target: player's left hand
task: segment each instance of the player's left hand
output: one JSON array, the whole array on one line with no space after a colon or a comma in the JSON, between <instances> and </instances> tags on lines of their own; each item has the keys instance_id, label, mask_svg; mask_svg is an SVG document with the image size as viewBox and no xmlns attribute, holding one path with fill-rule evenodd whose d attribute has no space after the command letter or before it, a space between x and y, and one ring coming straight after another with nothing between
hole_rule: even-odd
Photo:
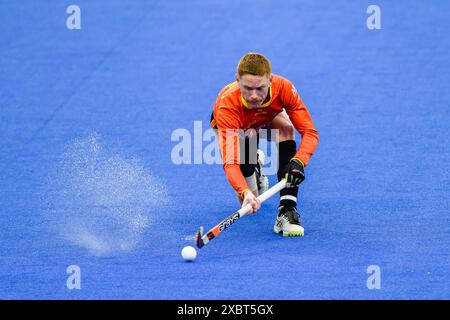
<instances>
[{"instance_id":1,"label":"player's left hand","mask_svg":"<svg viewBox=\"0 0 450 320\"><path fill-rule=\"evenodd\" d=\"M291 159L286 168L286 188L290 188L297 187L301 184L300 183L304 181L305 177L304 171L304 167L303 163L299 160L295 158L294 158L292 159Z\"/></svg>"}]
</instances>

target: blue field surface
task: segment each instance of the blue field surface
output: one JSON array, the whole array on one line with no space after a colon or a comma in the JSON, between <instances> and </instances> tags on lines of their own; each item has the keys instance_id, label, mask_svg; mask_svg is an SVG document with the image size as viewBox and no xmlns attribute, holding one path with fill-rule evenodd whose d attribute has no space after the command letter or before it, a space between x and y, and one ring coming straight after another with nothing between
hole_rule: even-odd
<instances>
[{"instance_id":1,"label":"blue field surface","mask_svg":"<svg viewBox=\"0 0 450 320\"><path fill-rule=\"evenodd\" d=\"M0 0L0 299L276 299L450 299L450 1L315 1L311 0L179 1L99 1L4 1ZM292 80L308 109L320 135L319 145L306 170L306 179L300 188L299 206L305 231L304 238L284 238L273 233L279 196L267 200L257 214L243 218L199 251L196 261L184 262L180 254L182 247L194 244L193 237L199 226L209 229L240 207L220 164L209 164L194 154L212 145L202 134L207 134L213 104L220 89L234 80L237 63L246 52L261 52L270 59L273 72ZM190 135L190 163L175 164L173 150L181 140L174 139L174 131ZM381 9L381 29L369 29L367 8L374 3ZM66 9L75 3L80 10L80 29L67 28L73 12ZM72 266L78 267L80 277L73 281ZM272 186L276 181L276 175L269 176ZM378 287L370 287L376 275Z\"/></svg>"}]
</instances>

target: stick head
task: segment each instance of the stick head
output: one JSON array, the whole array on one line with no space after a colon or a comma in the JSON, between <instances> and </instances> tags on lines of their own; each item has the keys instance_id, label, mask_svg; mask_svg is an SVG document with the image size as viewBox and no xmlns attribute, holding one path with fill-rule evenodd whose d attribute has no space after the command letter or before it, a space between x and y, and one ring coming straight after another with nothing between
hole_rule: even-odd
<instances>
[{"instance_id":1,"label":"stick head","mask_svg":"<svg viewBox=\"0 0 450 320\"><path fill-rule=\"evenodd\" d=\"M203 233L203 227L201 226L198 231L196 235L195 242L196 240L196 244L198 248L202 248L204 245L204 243L202 239Z\"/></svg>"}]
</instances>

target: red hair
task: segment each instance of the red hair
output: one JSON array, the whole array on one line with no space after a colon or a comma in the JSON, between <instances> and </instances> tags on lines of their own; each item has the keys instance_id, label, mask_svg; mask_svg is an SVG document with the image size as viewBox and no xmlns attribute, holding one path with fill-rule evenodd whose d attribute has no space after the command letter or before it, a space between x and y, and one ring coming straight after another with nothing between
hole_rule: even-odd
<instances>
[{"instance_id":1,"label":"red hair","mask_svg":"<svg viewBox=\"0 0 450 320\"><path fill-rule=\"evenodd\" d=\"M238 67L238 73L239 77L244 76L242 75L249 74L259 76L270 75L271 71L270 63L268 59L264 55L257 53L248 53L242 57L239 62Z\"/></svg>"}]
</instances>

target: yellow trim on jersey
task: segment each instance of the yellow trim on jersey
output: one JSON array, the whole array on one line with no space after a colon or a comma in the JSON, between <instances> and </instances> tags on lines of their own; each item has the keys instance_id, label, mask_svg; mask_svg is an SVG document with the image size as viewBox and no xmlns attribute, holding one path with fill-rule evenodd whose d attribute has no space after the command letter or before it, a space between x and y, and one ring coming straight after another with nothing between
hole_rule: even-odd
<instances>
[{"instance_id":1,"label":"yellow trim on jersey","mask_svg":"<svg viewBox=\"0 0 450 320\"><path fill-rule=\"evenodd\" d=\"M236 81L235 81L231 83L226 86L227 89L231 87L238 82Z\"/></svg>"},{"instance_id":2,"label":"yellow trim on jersey","mask_svg":"<svg viewBox=\"0 0 450 320\"><path fill-rule=\"evenodd\" d=\"M293 160L293 159L297 160L304 166L305 166L302 160L298 159L300 158L298 158L294 157L290 159Z\"/></svg>"},{"instance_id":3,"label":"yellow trim on jersey","mask_svg":"<svg viewBox=\"0 0 450 320\"><path fill-rule=\"evenodd\" d=\"M228 92L226 91L232 87L237 84L237 81L235 81L225 86L225 88L226 90L222 93L221 98L222 99L224 98L226 93Z\"/></svg>"},{"instance_id":4,"label":"yellow trim on jersey","mask_svg":"<svg viewBox=\"0 0 450 320\"><path fill-rule=\"evenodd\" d=\"M269 90L269 97L270 97L269 101L263 104L262 104L260 108L262 107L266 107L270 105L272 101L272 89L270 85Z\"/></svg>"}]
</instances>

